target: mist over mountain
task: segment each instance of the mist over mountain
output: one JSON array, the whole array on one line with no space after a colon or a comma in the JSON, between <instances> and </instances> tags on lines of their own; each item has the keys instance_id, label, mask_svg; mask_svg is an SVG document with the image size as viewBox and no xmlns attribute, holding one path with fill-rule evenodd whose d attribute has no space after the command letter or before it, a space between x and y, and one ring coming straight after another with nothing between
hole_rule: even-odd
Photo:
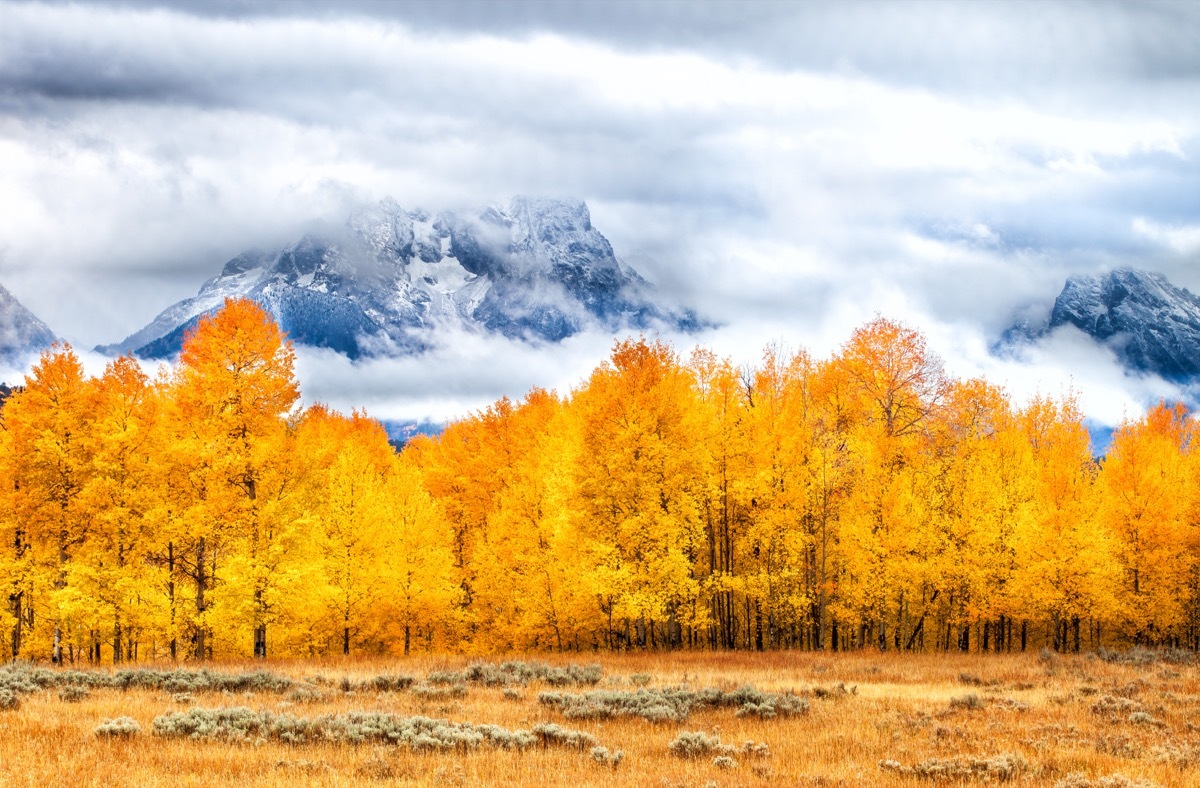
<instances>
[{"instance_id":1,"label":"mist over mountain","mask_svg":"<svg viewBox=\"0 0 1200 788\"><path fill-rule=\"evenodd\" d=\"M703 323L690 311L661 302L652 285L617 259L609 241L592 226L589 209L582 201L516 197L506 206L493 206L472 215L406 210L391 198L354 210L342 229L325 237L307 235L285 249L269 252L247 251L226 262L220 274L204 283L197 295L165 308L150 324L120 342L96 349L111 354L130 352L142 358L169 358L179 352L185 334L202 316L220 307L228 297L250 297L264 306L297 344L330 349L350 357L410 355L423 351L439 329L465 329L492 333L519 340L556 342L584 330L697 330Z\"/></svg>"},{"instance_id":2,"label":"mist over mountain","mask_svg":"<svg viewBox=\"0 0 1200 788\"><path fill-rule=\"evenodd\" d=\"M18 368L58 340L56 336L45 323L24 306L4 287L0 285L0 363Z\"/></svg>"},{"instance_id":3,"label":"mist over mountain","mask_svg":"<svg viewBox=\"0 0 1200 788\"><path fill-rule=\"evenodd\" d=\"M1174 285L1161 273L1129 268L1121 268L1104 274L1072 276L1066 282L1045 322L1039 325L1020 323L1007 330L998 346L998 350L1016 350L1025 344L1038 342L1061 327L1072 326L1111 350L1128 371L1139 374L1151 374L1176 383L1193 383L1200 377L1200 297Z\"/></svg>"}]
</instances>

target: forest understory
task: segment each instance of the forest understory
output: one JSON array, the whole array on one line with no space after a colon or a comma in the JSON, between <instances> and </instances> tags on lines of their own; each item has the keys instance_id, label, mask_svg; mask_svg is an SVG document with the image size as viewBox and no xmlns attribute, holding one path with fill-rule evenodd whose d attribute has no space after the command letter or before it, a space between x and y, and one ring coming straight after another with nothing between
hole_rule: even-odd
<instances>
[{"instance_id":1,"label":"forest understory","mask_svg":"<svg viewBox=\"0 0 1200 788\"><path fill-rule=\"evenodd\" d=\"M202 669L166 663L119 669L68 670L13 664L0 669L0 785L552 785L903 785L1009 783L1062 786L1182 786L1200 783L1200 669L1186 652L1136 650L1079 655L1040 653L1006 655L776 652L603 654L587 664L551 657L475 660L460 656L229 663Z\"/></svg>"}]
</instances>

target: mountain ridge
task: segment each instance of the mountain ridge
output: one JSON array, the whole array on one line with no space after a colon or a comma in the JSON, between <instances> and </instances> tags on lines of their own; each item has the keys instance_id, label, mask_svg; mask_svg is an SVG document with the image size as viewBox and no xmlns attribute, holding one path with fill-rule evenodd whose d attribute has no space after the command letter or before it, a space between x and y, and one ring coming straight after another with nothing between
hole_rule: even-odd
<instances>
[{"instance_id":1,"label":"mountain ridge","mask_svg":"<svg viewBox=\"0 0 1200 788\"><path fill-rule=\"evenodd\" d=\"M1063 326L1073 326L1113 352L1127 370L1140 374L1153 374L1174 382L1193 382L1200 377L1200 297L1173 284L1162 273L1136 268L1118 268L1103 274L1069 276L1045 321L1037 326L1019 322L1006 330L997 345L998 349L1018 347L1022 344L1036 342Z\"/></svg>"},{"instance_id":2,"label":"mountain ridge","mask_svg":"<svg viewBox=\"0 0 1200 788\"><path fill-rule=\"evenodd\" d=\"M0 285L0 362L16 366L20 366L30 358L56 343L59 339L50 328L31 311L23 305L4 287Z\"/></svg>"},{"instance_id":3,"label":"mountain ridge","mask_svg":"<svg viewBox=\"0 0 1200 788\"><path fill-rule=\"evenodd\" d=\"M512 338L556 342L588 328L620 329L665 326L688 331L703 325L692 312L660 305L652 285L617 259L610 243L593 225L585 202L516 196L507 206L493 206L467 216L446 212L434 216L423 210L407 211L390 198L354 209L340 232L326 236L308 235L278 252L245 251L226 262L218 275L203 283L197 295L168 306L148 325L117 343L96 347L108 355L129 352L145 358L167 358L177 353L187 330L204 315L220 307L227 297L250 297L264 306L297 344L328 348L352 358L418 353L427 348L428 335L447 325L496 333Z\"/></svg>"}]
</instances>

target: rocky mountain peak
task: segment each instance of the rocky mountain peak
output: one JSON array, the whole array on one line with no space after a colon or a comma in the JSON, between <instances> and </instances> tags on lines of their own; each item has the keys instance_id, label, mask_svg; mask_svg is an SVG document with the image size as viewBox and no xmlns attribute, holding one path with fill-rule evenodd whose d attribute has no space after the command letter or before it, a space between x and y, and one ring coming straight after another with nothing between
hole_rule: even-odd
<instances>
[{"instance_id":1,"label":"rocky mountain peak","mask_svg":"<svg viewBox=\"0 0 1200 788\"><path fill-rule=\"evenodd\" d=\"M1034 341L1063 326L1071 325L1109 347L1129 370L1133 372L1155 374L1169 380L1188 382L1200 376L1200 297L1171 283L1162 273L1130 268L1122 268L1101 274L1072 276L1066 282L1044 324L1038 327L1016 326L1006 332L1004 344Z\"/></svg>"},{"instance_id":2,"label":"rocky mountain peak","mask_svg":"<svg viewBox=\"0 0 1200 788\"><path fill-rule=\"evenodd\" d=\"M654 290L636 273L619 265L609 241L592 225L589 208L583 201L517 197L506 206L493 206L472 214L441 213L434 218L424 210L407 210L391 198L357 208L348 217L344 231L329 238L306 236L285 249L267 253L246 251L226 263L220 275L206 282L197 296L167 308L150 325L118 344L97 349L159 357L177 353L187 327L231 296L247 296L264 304L297 343L333 348L350 356L418 352L425 346L419 335L448 325L499 333L515 338L555 341L590 327L614 330L664 325L688 329L700 326L694 315L658 305Z\"/></svg>"},{"instance_id":3,"label":"rocky mountain peak","mask_svg":"<svg viewBox=\"0 0 1200 788\"><path fill-rule=\"evenodd\" d=\"M27 361L56 342L58 338L43 322L24 306L4 287L0 285L0 362L15 366L21 366Z\"/></svg>"}]
</instances>

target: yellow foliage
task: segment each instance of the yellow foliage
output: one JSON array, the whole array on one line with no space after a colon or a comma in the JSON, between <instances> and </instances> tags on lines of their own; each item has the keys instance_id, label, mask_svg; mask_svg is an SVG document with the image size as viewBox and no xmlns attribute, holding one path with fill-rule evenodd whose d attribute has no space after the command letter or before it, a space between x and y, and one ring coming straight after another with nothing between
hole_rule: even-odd
<instances>
[{"instance_id":1,"label":"yellow foliage","mask_svg":"<svg viewBox=\"0 0 1200 788\"><path fill-rule=\"evenodd\" d=\"M1076 401L1039 398L1019 409L994 384L949 378L918 332L881 317L862 327L828 360L769 346L758 365L740 367L701 348L684 360L663 341L617 341L608 360L566 396L535 389L519 402L504 399L396 453L381 425L359 412L346 417L317 404L300 412L292 347L261 307L243 299L201 319L187 338L177 366L150 380L133 358L119 358L91 380L65 345L48 350L2 410L0 464L0 656L94 661L342 654L675 648L760 649L1011 650L1041 643L1063 650L1120 642L1200 647L1200 475L1195 421L1185 407L1161 405L1118 429L1107 458L1096 460Z\"/></svg>"}]
</instances>

